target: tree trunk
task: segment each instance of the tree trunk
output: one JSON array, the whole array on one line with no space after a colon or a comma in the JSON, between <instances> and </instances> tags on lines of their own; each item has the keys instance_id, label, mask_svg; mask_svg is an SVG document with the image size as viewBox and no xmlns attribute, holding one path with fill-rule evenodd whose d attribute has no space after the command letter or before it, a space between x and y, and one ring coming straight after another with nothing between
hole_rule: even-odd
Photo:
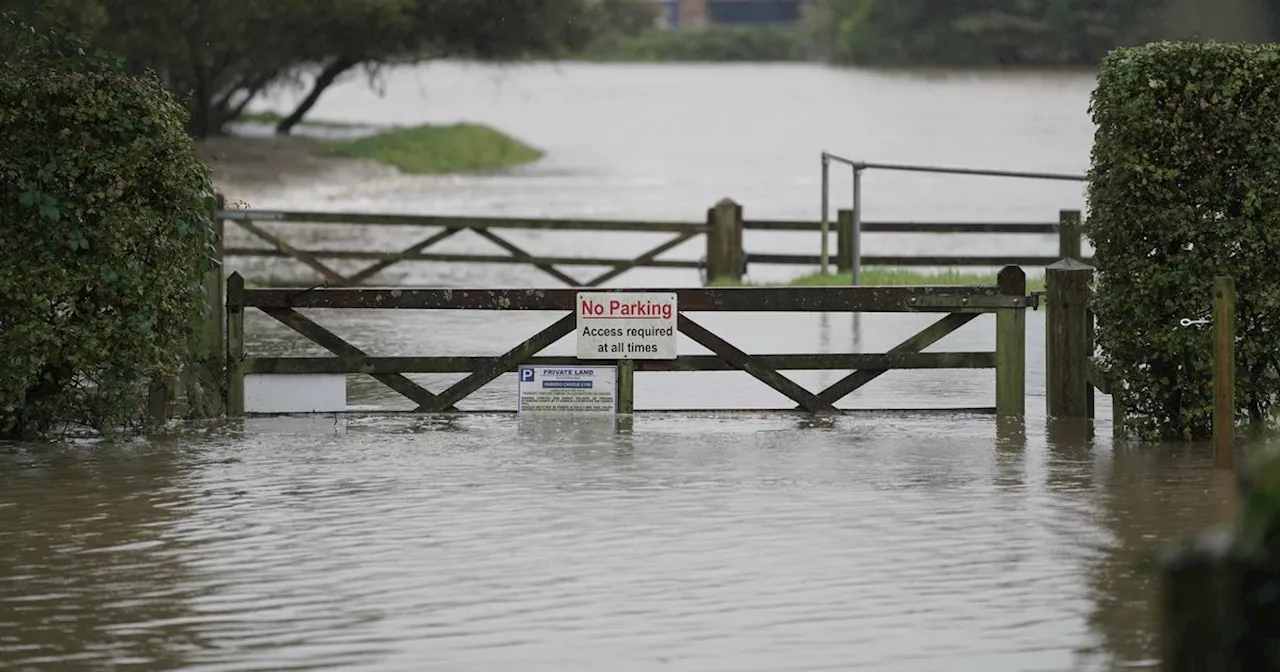
<instances>
[{"instance_id":1,"label":"tree trunk","mask_svg":"<svg viewBox=\"0 0 1280 672\"><path fill-rule=\"evenodd\" d=\"M314 106L327 88L331 86L340 75L361 63L358 58L347 56L340 56L324 68L317 77L309 93L286 118L280 121L276 128L276 134L281 135L289 135L293 127L297 125Z\"/></svg>"}]
</instances>

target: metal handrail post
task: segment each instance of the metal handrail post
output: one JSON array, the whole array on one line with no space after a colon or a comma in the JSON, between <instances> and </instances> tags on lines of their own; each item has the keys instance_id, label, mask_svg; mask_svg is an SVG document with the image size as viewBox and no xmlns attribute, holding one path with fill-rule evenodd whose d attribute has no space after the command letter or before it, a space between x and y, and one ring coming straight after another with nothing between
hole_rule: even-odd
<instances>
[{"instance_id":1,"label":"metal handrail post","mask_svg":"<svg viewBox=\"0 0 1280 672\"><path fill-rule=\"evenodd\" d=\"M821 274L828 274L829 262L829 181L830 159L824 151L822 158L822 165L821 230Z\"/></svg>"},{"instance_id":2,"label":"metal handrail post","mask_svg":"<svg viewBox=\"0 0 1280 672\"><path fill-rule=\"evenodd\" d=\"M852 285L856 286L860 284L861 252L862 195L862 179L863 167L855 165L853 171L852 240L852 256L851 263Z\"/></svg>"}]
</instances>

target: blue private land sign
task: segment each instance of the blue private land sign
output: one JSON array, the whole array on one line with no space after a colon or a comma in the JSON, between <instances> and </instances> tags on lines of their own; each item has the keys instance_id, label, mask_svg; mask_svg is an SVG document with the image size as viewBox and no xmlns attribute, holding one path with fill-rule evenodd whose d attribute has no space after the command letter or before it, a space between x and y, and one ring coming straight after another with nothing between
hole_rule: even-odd
<instances>
[{"instance_id":1,"label":"blue private land sign","mask_svg":"<svg viewBox=\"0 0 1280 672\"><path fill-rule=\"evenodd\" d=\"M523 414L559 414L604 415L615 414L617 409L617 366L552 366L520 365L518 369L518 413Z\"/></svg>"}]
</instances>

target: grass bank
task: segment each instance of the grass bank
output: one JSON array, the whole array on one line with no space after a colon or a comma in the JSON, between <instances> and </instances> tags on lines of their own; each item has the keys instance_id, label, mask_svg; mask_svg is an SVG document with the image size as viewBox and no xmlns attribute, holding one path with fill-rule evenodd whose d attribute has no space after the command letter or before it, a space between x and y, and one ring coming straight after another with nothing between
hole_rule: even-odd
<instances>
[{"instance_id":1,"label":"grass bank","mask_svg":"<svg viewBox=\"0 0 1280 672\"><path fill-rule=\"evenodd\" d=\"M931 273L902 269L871 267L862 269L860 284L874 286L931 285L994 285L997 279L995 273L979 273L951 270ZM717 281L716 286L847 286L852 283L851 273L824 274L816 272L795 278L788 282L770 283L733 282ZM1028 275L1027 282L1028 291L1038 291L1044 288L1044 275Z\"/></svg>"},{"instance_id":2,"label":"grass bank","mask_svg":"<svg viewBox=\"0 0 1280 672\"><path fill-rule=\"evenodd\" d=\"M406 173L423 174L487 172L509 168L539 160L544 155L541 151L487 126L475 124L455 124L446 126L425 125L395 129L362 138L330 142L317 150L318 155L375 160L398 168Z\"/></svg>"},{"instance_id":3,"label":"grass bank","mask_svg":"<svg viewBox=\"0 0 1280 672\"><path fill-rule=\"evenodd\" d=\"M791 27L713 27L703 30L652 30L633 36L618 36L601 39L578 55L585 60L607 62L788 62L813 60L813 51L807 38L800 29Z\"/></svg>"},{"instance_id":4,"label":"grass bank","mask_svg":"<svg viewBox=\"0 0 1280 672\"><path fill-rule=\"evenodd\" d=\"M364 137L328 141L313 150L314 156L365 159L393 166L406 173L421 174L477 173L497 171L537 161L544 156L542 151L488 126L462 123L449 125L424 125L409 127L395 127ZM275 125L281 120L280 115L268 112L242 115L237 121ZM360 128L360 124L308 119L298 126L341 128Z\"/></svg>"}]
</instances>

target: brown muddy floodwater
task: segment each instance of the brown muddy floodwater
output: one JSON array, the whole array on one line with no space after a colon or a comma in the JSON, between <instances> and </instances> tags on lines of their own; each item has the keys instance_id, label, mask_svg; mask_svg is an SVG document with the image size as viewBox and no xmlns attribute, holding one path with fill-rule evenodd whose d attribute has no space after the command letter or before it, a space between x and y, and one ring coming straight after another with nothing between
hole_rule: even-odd
<instances>
[{"instance_id":1,"label":"brown muddy floodwater","mask_svg":"<svg viewBox=\"0 0 1280 672\"><path fill-rule=\"evenodd\" d=\"M967 413L862 413L829 420L753 413L641 414L628 431L607 423L519 420L510 415L265 418L128 445L1 445L0 458L0 670L770 670L1014 671L1155 669L1155 584L1149 556L1165 542L1230 518L1233 483L1213 473L1204 447L1112 445L1109 401L1101 396L1096 427L1044 423L1043 312L1028 315L1028 420L1022 427ZM439 63L390 71L382 100L354 81L325 94L316 117L378 123L468 120L491 123L548 151L544 162L502 176L411 177L355 163L263 184L224 182L230 195L255 207L695 220L719 197L740 199L751 217L817 218L820 150L871 160L1069 172L1086 170L1092 131L1087 114L1090 75L877 74L806 66L531 65L504 70ZM867 218L884 220L1053 221L1059 209L1083 207L1081 185L878 174L867 177ZM376 355L495 354L528 336L556 316L312 311L319 322ZM883 351L925 324L928 316L828 315L695 315L747 352ZM891 372L844 401L846 409L938 409L992 405L991 372ZM637 376L637 404L641 409L754 408L780 405L781 398L742 374L654 374ZM554 286L554 280L526 267L413 264L386 273L387 284L502 287ZM1052 240L999 236L867 237L866 253L1048 252ZM533 234L511 237L534 252L624 254L652 242L642 237ZM430 234L313 227L289 235L311 247L358 239L390 249ZM316 353L258 314L247 326L252 353ZM938 344L937 350L991 349L994 320L985 316ZM462 405L472 410L514 408L514 381L505 376ZM352 407L404 408L395 396L371 381L351 378ZM695 286L696 273L653 271L623 275L613 286ZM814 252L811 235L748 235L752 250ZM288 263L230 261L252 278L310 279ZM788 277L806 269L751 268L755 280ZM833 372L794 376L810 389L837 379ZM442 250L490 250L460 235ZM847 183L838 180L834 207L847 205ZM457 377L419 377L434 390ZM671 256L696 259L697 243ZM568 339L550 352L572 353Z\"/></svg>"}]
</instances>

